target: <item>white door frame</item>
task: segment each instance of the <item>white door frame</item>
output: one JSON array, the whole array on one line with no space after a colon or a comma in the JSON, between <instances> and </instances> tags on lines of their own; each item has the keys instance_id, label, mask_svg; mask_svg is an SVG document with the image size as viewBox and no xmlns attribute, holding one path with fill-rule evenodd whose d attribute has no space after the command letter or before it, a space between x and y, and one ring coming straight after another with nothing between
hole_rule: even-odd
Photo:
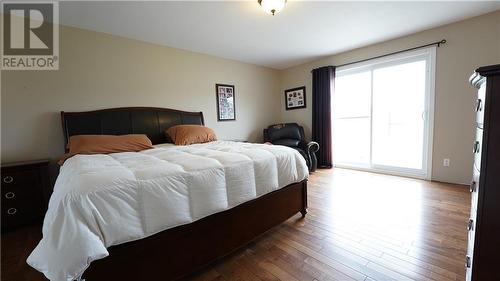
<instances>
[{"instance_id":1,"label":"white door frame","mask_svg":"<svg viewBox=\"0 0 500 281\"><path fill-rule=\"evenodd\" d=\"M434 46L397 54L345 66L336 69L336 77L370 70L373 76L373 69L424 59L426 60L426 80L425 99L424 128L423 153L422 157L423 165L422 170L418 170L405 168L379 165L373 165L372 160L372 124L370 124L370 157L368 165L352 163L334 163L334 167L347 168L410 177L430 180L432 176L433 135L434 125L435 91L435 76L436 54L436 47ZM371 100L370 118L372 121L373 102ZM373 86L372 84L371 99L373 95ZM332 110L333 116L336 110ZM336 145L333 140L333 146Z\"/></svg>"}]
</instances>

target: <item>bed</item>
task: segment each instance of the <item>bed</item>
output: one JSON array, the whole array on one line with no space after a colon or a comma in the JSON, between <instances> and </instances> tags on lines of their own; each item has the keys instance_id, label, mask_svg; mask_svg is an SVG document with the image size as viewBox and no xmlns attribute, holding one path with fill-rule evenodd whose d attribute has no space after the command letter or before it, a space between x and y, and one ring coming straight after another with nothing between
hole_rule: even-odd
<instances>
[{"instance_id":1,"label":"bed","mask_svg":"<svg viewBox=\"0 0 500 281\"><path fill-rule=\"evenodd\" d=\"M228 254L299 212L305 217L307 210L307 168L301 155L287 147L222 141L178 147L167 144L171 142L163 132L170 127L182 124L204 125L203 114L162 108L135 107L131 108L116 108L85 112L61 112L65 143L72 135L94 134L108 135L147 134L156 148L138 152L127 152L104 155L78 155L68 159L61 169L44 222L43 238L28 259L28 263L42 272L52 280L69 280L83 277L86 281L105 280L153 280L159 277L163 280L179 279Z\"/></svg>"}]
</instances>

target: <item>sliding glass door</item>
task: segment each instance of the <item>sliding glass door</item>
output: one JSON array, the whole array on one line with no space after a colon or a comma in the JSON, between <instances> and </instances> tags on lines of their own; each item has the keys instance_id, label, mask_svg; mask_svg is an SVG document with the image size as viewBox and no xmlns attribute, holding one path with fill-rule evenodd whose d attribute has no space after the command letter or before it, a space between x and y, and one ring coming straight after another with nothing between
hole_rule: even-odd
<instances>
[{"instance_id":1,"label":"sliding glass door","mask_svg":"<svg viewBox=\"0 0 500 281\"><path fill-rule=\"evenodd\" d=\"M333 159L336 166L350 167L422 178L430 178L430 170L433 96L434 48L429 48L371 61L338 69L335 82L335 92L332 99L333 149Z\"/></svg>"}]
</instances>

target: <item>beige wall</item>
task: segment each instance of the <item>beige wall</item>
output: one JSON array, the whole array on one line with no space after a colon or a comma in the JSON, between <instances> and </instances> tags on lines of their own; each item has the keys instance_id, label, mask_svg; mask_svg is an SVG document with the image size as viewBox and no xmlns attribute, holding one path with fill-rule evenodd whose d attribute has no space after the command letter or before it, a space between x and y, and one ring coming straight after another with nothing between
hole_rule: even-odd
<instances>
[{"instance_id":1,"label":"beige wall","mask_svg":"<svg viewBox=\"0 0 500 281\"><path fill-rule=\"evenodd\" d=\"M215 129L220 139L246 139L259 142L263 126L280 121L299 122L305 126L306 132L310 137L312 100L310 69L327 65L337 65L386 53L446 38L448 43L437 50L435 120L433 147L433 180L467 184L471 177L474 116L472 110L475 101L473 88L466 82L473 69L482 65L500 63L500 11L491 14L444 26L397 39L336 55L281 71L118 37L74 28L62 27L60 31L60 71L1 71L1 161L6 162L48 157L54 159L63 153L63 142L59 111L79 111L122 106L157 106L204 112L206 125ZM215 83L235 84L236 90L236 106L237 122L216 122ZM307 87L308 108L299 110L284 111L283 90L303 85ZM451 167L443 167L441 160L446 157L451 159Z\"/></svg>"},{"instance_id":2,"label":"beige wall","mask_svg":"<svg viewBox=\"0 0 500 281\"><path fill-rule=\"evenodd\" d=\"M254 141L261 140L262 128L279 119L279 100L273 97L278 90L278 71L267 68L185 51L74 28L60 27L60 71L1 71L1 161L6 162L49 157L55 159L63 153L63 139L59 111L80 111L123 106L147 106L166 107L191 111L203 111L206 125L213 128L221 139L248 139ZM236 121L217 122L215 88L216 83L235 84L236 110Z\"/></svg>"},{"instance_id":3,"label":"beige wall","mask_svg":"<svg viewBox=\"0 0 500 281\"><path fill-rule=\"evenodd\" d=\"M306 109L288 111L282 110L282 122L295 121L303 124L306 128L307 133L310 137L312 100L311 69L327 65L338 65L387 53L419 45L423 43L438 41L445 38L448 43L437 49L436 70L435 105L435 112L432 171L432 180L457 183L466 183L470 181L472 172L472 149L474 126L474 116L473 109L475 101L474 88L468 84L468 79L474 69L483 65L500 63L500 11L486 15L459 22L367 47L354 50L288 69L281 72L281 91L290 88L306 85L307 101L309 105ZM451 158L451 167L442 167L443 158ZM280 91L280 101L283 94Z\"/></svg>"}]
</instances>

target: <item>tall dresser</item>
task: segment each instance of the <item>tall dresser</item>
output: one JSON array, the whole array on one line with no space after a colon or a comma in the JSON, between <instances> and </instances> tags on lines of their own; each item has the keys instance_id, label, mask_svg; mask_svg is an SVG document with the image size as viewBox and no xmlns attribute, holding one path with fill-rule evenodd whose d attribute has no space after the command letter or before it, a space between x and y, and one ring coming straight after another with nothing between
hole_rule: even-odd
<instances>
[{"instance_id":1,"label":"tall dresser","mask_svg":"<svg viewBox=\"0 0 500 281\"><path fill-rule=\"evenodd\" d=\"M492 65L478 68L470 79L471 84L478 89L476 108L476 137L473 148L474 155L473 176L470 188L471 194L471 215L468 224L469 234L466 261L466 272L467 280L479 281L500 280L500 65Z\"/></svg>"}]
</instances>

